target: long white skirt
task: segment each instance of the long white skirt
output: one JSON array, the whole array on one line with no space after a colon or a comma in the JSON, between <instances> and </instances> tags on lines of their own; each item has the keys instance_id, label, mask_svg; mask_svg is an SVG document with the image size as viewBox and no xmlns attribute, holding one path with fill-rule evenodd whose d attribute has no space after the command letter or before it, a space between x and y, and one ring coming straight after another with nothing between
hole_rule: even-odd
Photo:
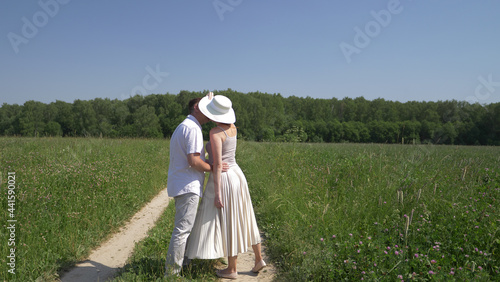
<instances>
[{"instance_id":1,"label":"long white skirt","mask_svg":"<svg viewBox=\"0 0 500 282\"><path fill-rule=\"evenodd\" d=\"M241 253L246 253L251 246L261 242L260 236L252 204L247 182L243 172L238 165L234 165L226 172L221 174L221 186L223 208L219 209L214 206L214 186L212 173L210 174L197 214L194 226L188 239L186 251L186 256L191 259L195 258L204 259L213 259L223 257L235 256Z\"/></svg>"}]
</instances>

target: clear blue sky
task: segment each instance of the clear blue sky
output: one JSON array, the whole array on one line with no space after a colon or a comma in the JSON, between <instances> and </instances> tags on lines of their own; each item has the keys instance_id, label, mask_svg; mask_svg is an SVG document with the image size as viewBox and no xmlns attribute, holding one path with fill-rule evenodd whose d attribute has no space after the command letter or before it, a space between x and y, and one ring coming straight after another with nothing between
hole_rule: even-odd
<instances>
[{"instance_id":1,"label":"clear blue sky","mask_svg":"<svg viewBox=\"0 0 500 282\"><path fill-rule=\"evenodd\" d=\"M58 100L70 102L97 98L124 99L134 94L168 93L177 94L181 90L198 91L231 89L245 93L255 91L302 97L325 98L364 97L369 100L380 98L396 101L433 101L444 100L475 101L485 104L500 102L500 1L431 1L401 0L365 1L301 0L180 0L162 1L86 0L42 0L38 1L2 1L0 12L0 103L19 104L32 100L48 103Z\"/></svg>"}]
</instances>

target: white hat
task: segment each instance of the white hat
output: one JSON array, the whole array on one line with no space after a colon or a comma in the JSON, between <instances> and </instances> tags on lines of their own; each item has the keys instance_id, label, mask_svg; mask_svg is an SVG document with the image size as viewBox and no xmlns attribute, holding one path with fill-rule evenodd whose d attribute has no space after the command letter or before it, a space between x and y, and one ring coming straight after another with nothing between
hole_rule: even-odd
<instances>
[{"instance_id":1,"label":"white hat","mask_svg":"<svg viewBox=\"0 0 500 282\"><path fill-rule=\"evenodd\" d=\"M236 121L234 110L232 108L232 103L230 99L222 95L215 95L211 100L206 96L201 99L198 104L198 107L203 114L212 121L226 124L230 124Z\"/></svg>"}]
</instances>

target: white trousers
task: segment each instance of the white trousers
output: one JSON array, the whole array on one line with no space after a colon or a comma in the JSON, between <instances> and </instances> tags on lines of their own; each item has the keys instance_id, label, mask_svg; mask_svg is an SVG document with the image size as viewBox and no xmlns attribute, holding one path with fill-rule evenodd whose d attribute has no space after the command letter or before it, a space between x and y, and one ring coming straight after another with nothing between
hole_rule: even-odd
<instances>
[{"instance_id":1,"label":"white trousers","mask_svg":"<svg viewBox=\"0 0 500 282\"><path fill-rule=\"evenodd\" d=\"M166 275L178 274L182 267L186 246L187 239L193 227L200 198L197 194L189 193L174 197L176 210L175 215L175 224L167 253L165 269L166 269Z\"/></svg>"}]
</instances>

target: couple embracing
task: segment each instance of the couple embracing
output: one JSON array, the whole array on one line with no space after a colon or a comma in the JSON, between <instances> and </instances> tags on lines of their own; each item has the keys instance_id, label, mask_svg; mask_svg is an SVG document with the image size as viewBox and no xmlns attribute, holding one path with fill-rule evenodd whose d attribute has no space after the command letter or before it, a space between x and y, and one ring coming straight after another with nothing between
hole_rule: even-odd
<instances>
[{"instance_id":1,"label":"couple embracing","mask_svg":"<svg viewBox=\"0 0 500 282\"><path fill-rule=\"evenodd\" d=\"M176 210L174 227L166 260L166 275L178 275L183 265L187 265L191 259L215 259L228 256L228 267L217 272L218 277L233 279L237 278L237 255L248 251L251 245L255 255L255 265L252 271L257 273L266 266L261 254L261 241L245 176L235 160L237 130L234 124L236 117L231 102L227 97L220 95L214 96L211 91L206 97L190 100L189 105L190 115L175 129L170 142L170 160L167 187L169 197L174 197ZM210 161L206 162L201 125L210 121L215 122L217 126L210 130L210 140L206 146ZM203 193L204 172L211 172Z\"/></svg>"}]
</instances>

